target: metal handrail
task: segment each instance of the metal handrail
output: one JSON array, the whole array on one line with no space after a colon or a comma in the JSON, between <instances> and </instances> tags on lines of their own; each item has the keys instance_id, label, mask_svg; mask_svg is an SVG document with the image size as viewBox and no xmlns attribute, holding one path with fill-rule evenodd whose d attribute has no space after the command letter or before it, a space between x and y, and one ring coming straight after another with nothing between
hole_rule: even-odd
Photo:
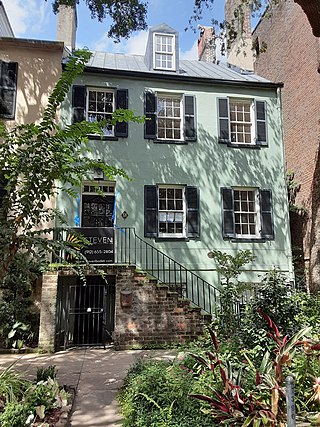
<instances>
[{"instance_id":1,"label":"metal handrail","mask_svg":"<svg viewBox=\"0 0 320 427\"><path fill-rule=\"evenodd\" d=\"M187 298L192 303L200 307L205 311L213 315L218 313L219 307L219 290L214 286L184 266L137 235L134 228L127 227L125 228L118 228L116 234L116 255L115 262L118 264L131 264L135 265L155 278L161 283L168 285L171 290L178 292L179 296Z\"/></svg>"},{"instance_id":2,"label":"metal handrail","mask_svg":"<svg viewBox=\"0 0 320 427\"><path fill-rule=\"evenodd\" d=\"M114 226L115 247L114 264L125 264L134 265L141 269L161 283L167 285L171 291L178 292L179 296L188 299L193 304L200 307L211 315L215 315L219 312L220 300L219 296L220 292L217 288L181 264L140 237L136 233L135 228L131 227L120 228ZM56 228L54 239L61 240L65 240L66 236L65 229L60 229ZM79 232L82 232L80 227ZM63 253L61 257L63 260Z\"/></svg>"}]
</instances>

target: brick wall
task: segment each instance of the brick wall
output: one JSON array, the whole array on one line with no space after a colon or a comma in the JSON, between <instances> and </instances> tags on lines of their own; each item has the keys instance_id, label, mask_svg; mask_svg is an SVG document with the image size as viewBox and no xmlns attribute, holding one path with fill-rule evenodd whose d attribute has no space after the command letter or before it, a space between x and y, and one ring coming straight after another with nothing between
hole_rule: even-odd
<instances>
[{"instance_id":1,"label":"brick wall","mask_svg":"<svg viewBox=\"0 0 320 427\"><path fill-rule=\"evenodd\" d=\"M148 279L144 273L136 273L134 266L108 266L105 270L106 275L116 275L116 289L115 322L114 340L116 349L124 349L140 346L187 342L196 338L203 333L204 321L210 321L210 317L204 317L199 307L191 307L189 301L179 299L177 292L170 292L167 286L159 286L155 279ZM60 275L74 275L70 270L63 270L58 272L49 272L43 275L40 323L39 347L47 351L54 351L55 343L56 312L58 281ZM124 306L124 298L131 299L131 306Z\"/></svg>"},{"instance_id":2,"label":"brick wall","mask_svg":"<svg viewBox=\"0 0 320 427\"><path fill-rule=\"evenodd\" d=\"M144 274L135 273L134 269L128 270L118 271L116 283L116 307L115 318L116 320L114 338L115 345L117 349L122 349L131 348L137 346L145 346L149 345L186 342L196 338L203 333L204 319L200 312L200 308L190 307L189 301L183 300L179 300L177 292L170 292L167 286L157 285L155 280L150 280L146 278ZM121 306L121 291L127 291L132 292L132 305L128 307Z\"/></svg>"},{"instance_id":3,"label":"brick wall","mask_svg":"<svg viewBox=\"0 0 320 427\"><path fill-rule=\"evenodd\" d=\"M307 206L308 217L300 231L296 226L292 230L294 240L293 244L301 239L300 232L302 233L304 257L307 262L310 258L310 268L311 286L320 286L319 262L320 234L318 239L316 231L319 227L318 175L318 161L320 106L320 75L318 71L320 56L320 48L319 39L314 37L309 23L301 8L291 0L287 0L275 8L271 18L262 20L253 33L253 39L258 40L261 47L262 42L267 42L267 51L258 55L255 62L255 73L273 81L284 81L282 96L284 135L287 169L292 169L295 173L295 180L301 184L301 189L296 198L296 204Z\"/></svg>"}]
</instances>

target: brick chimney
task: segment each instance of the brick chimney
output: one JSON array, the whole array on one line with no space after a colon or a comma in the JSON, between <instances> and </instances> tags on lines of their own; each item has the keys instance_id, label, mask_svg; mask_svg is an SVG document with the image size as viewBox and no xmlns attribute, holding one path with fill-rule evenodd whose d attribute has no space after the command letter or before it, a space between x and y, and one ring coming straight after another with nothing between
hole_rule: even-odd
<instances>
[{"instance_id":1,"label":"brick chimney","mask_svg":"<svg viewBox=\"0 0 320 427\"><path fill-rule=\"evenodd\" d=\"M57 27L57 41L62 41L65 45L70 51L75 51L77 22L76 5L72 6L64 5L60 5L58 10Z\"/></svg>"},{"instance_id":2,"label":"brick chimney","mask_svg":"<svg viewBox=\"0 0 320 427\"><path fill-rule=\"evenodd\" d=\"M236 66L245 70L252 71L254 70L253 63L252 37L251 26L251 9L249 5L245 5L242 0L225 0L225 17L226 21L230 22L234 19L235 28L238 32L238 37L227 50L227 59L229 64ZM242 29L238 24L233 12L241 3L243 6L243 10L244 16Z\"/></svg>"},{"instance_id":3,"label":"brick chimney","mask_svg":"<svg viewBox=\"0 0 320 427\"><path fill-rule=\"evenodd\" d=\"M216 50L215 35L214 28L205 26L199 26L200 31L200 35L198 41L198 60L201 61L215 63L216 61Z\"/></svg>"}]
</instances>

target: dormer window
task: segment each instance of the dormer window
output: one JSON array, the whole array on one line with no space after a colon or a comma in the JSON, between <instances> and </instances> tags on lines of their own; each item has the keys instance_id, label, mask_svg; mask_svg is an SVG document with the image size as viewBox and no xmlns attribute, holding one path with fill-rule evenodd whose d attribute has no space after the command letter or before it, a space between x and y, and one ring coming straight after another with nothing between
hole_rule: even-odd
<instances>
[{"instance_id":1,"label":"dormer window","mask_svg":"<svg viewBox=\"0 0 320 427\"><path fill-rule=\"evenodd\" d=\"M156 69L171 70L175 70L175 36L168 34L160 34L154 33L154 68Z\"/></svg>"}]
</instances>

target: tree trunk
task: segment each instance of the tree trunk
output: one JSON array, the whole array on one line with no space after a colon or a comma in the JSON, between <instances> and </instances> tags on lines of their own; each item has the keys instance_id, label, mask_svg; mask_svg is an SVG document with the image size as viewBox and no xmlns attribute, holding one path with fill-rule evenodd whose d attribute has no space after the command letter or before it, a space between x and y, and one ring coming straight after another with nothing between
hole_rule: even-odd
<instances>
[{"instance_id":1,"label":"tree trunk","mask_svg":"<svg viewBox=\"0 0 320 427\"><path fill-rule=\"evenodd\" d=\"M303 10L307 17L311 26L314 36L319 37L320 37L320 1L318 0L294 0Z\"/></svg>"}]
</instances>

